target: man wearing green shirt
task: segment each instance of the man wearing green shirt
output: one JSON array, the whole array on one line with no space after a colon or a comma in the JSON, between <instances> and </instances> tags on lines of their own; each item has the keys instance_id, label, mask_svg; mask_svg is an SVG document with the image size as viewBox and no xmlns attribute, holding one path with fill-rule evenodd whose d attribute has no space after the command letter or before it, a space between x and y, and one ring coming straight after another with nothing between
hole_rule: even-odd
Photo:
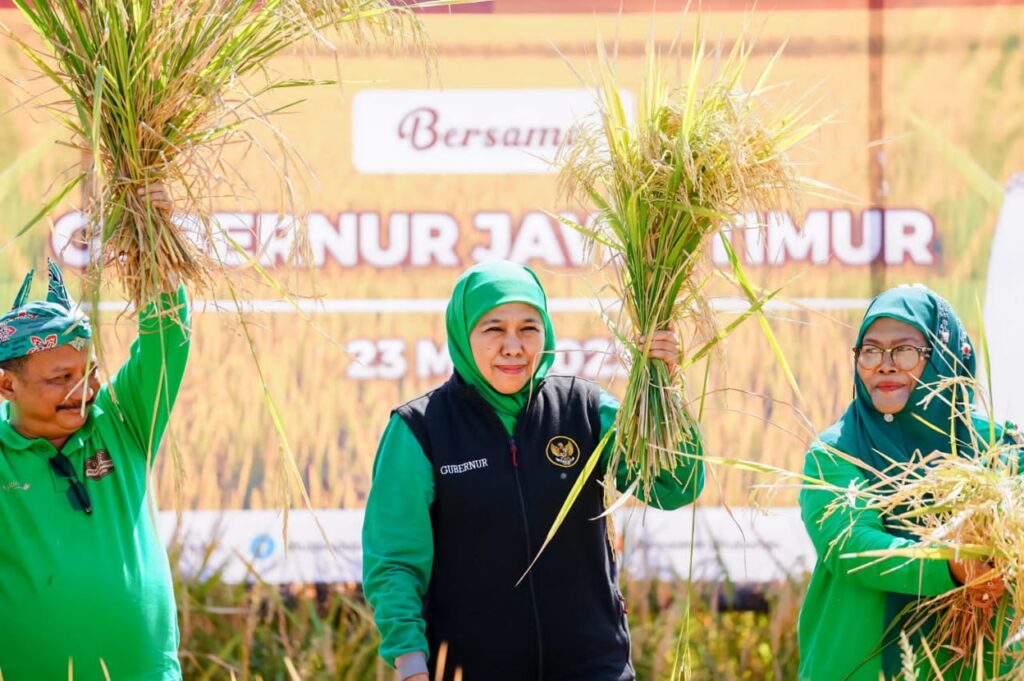
<instances>
[{"instance_id":1,"label":"man wearing green shirt","mask_svg":"<svg viewBox=\"0 0 1024 681\"><path fill-rule=\"evenodd\" d=\"M0 318L0 394L7 402L0 406L0 523L5 541L0 542L0 677L7 681L93 680L132 681L168 681L182 679L177 653L179 638L168 558L156 531L155 507L148 495L148 477L185 369L189 345L189 322L184 288L166 293L139 314L139 333L127 361L107 384L100 386L89 351L89 320L72 309L59 270L50 262L48 300L27 303L32 274L27 277L13 309Z\"/></svg>"}]
</instances>

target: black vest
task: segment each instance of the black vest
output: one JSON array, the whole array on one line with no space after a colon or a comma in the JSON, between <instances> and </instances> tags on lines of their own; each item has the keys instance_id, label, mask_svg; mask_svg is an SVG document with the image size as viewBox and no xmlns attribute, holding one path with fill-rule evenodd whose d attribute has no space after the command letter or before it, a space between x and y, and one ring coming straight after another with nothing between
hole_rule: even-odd
<instances>
[{"instance_id":1,"label":"black vest","mask_svg":"<svg viewBox=\"0 0 1024 681\"><path fill-rule=\"evenodd\" d=\"M629 658L629 637L605 520L590 520L604 511L601 472L597 466L557 534L519 588L514 586L538 551L558 512L600 438L598 386L574 377L550 376L539 384L510 438L493 409L476 390L455 374L447 383L395 410L413 431L434 469L435 498L431 509L434 545L433 571L424 608L431 654L431 679L441 655L445 657L445 680L454 679L454 668L461 667L465 681L629 681L635 678Z\"/></svg>"}]
</instances>

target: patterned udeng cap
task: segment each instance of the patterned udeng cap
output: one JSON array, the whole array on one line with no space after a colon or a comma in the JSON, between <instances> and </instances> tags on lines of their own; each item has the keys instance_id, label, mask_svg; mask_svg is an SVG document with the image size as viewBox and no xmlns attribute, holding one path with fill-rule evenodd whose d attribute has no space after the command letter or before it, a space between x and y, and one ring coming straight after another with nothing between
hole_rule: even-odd
<instances>
[{"instance_id":1,"label":"patterned udeng cap","mask_svg":"<svg viewBox=\"0 0 1024 681\"><path fill-rule=\"evenodd\" d=\"M61 272L53 261L48 259L48 293L45 301L27 302L35 270L31 270L26 276L10 311L0 317L0 362L67 344L71 344L78 348L83 348L92 335L88 318L78 310L73 310Z\"/></svg>"}]
</instances>

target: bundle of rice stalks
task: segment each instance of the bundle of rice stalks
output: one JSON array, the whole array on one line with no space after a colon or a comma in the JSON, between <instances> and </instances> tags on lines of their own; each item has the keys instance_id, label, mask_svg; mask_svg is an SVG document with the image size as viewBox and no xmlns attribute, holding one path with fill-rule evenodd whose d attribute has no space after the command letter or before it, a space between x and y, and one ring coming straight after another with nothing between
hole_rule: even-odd
<instances>
[{"instance_id":1,"label":"bundle of rice stalks","mask_svg":"<svg viewBox=\"0 0 1024 681\"><path fill-rule=\"evenodd\" d=\"M611 477L624 460L646 499L659 473L676 469L678 446L696 436L696 420L687 407L680 376L671 376L663 362L646 359L647 349L638 339L651 339L655 331L679 328L684 320L711 340L681 363L679 371L702 358L743 319L759 312L769 296L759 298L748 282L725 234L722 239L732 263L732 278L752 306L724 330L717 330L707 291L711 274L708 243L741 215L788 207L805 181L798 176L786 153L820 126L806 121L810 107L801 99L779 110L765 102L766 81L779 53L775 54L748 90L742 86L753 46L741 38L723 59L711 60L698 30L685 82L679 88L667 84L654 43L649 43L635 121L631 120L622 98L615 65L600 43L595 77L599 112L597 120L581 125L573 143L562 152L560 181L565 193L597 206L601 220L592 231L571 223L587 237L613 272L611 287L621 306L619 313L606 315L611 331L618 340L630 372L616 426L619 438L608 469ZM764 317L761 323L788 374Z\"/></svg>"},{"instance_id":2,"label":"bundle of rice stalks","mask_svg":"<svg viewBox=\"0 0 1024 681\"><path fill-rule=\"evenodd\" d=\"M262 122L284 143L265 117L270 113L260 105L267 95L281 88L312 84L309 80L285 79L264 68L274 55L303 41L314 40L329 45L326 30L335 28L341 37L359 41L376 35L395 43L422 39L421 25L407 5L386 0L93 0L83 3L76 0L14 1L44 42L41 49L5 27L5 32L60 91L62 98L49 106L73 134L73 143L88 159L86 170L68 184L39 216L58 202L79 182L85 181L89 216L89 243L93 243L89 282L96 292L103 269L112 267L137 305L150 301L166 282L180 280L201 286L207 283L213 265L195 242L205 238L221 244L225 240L205 218L186 228L140 198L139 190L156 182L183 187L177 208L182 212L205 215L202 199L225 172L217 153L229 142L256 142L246 124ZM451 5L466 0L430 0L418 6Z\"/></svg>"},{"instance_id":3,"label":"bundle of rice stalks","mask_svg":"<svg viewBox=\"0 0 1024 681\"><path fill-rule=\"evenodd\" d=\"M980 419L964 406L973 390L972 379L950 379L930 387L930 400L953 389L959 397L950 406L953 423L963 424L968 441L951 436L949 451L933 451L908 464L893 464L874 485L864 490L848 492L862 497L866 507L877 510L890 530L918 538L916 547L848 554L849 558L975 560L984 562L992 571L977 575L962 587L943 595L919 601L907 615L905 631L921 635L918 659L925 658L940 677L965 666L974 669L979 678L1002 678L1006 671L1024 664L1024 525L1024 476L1020 475L1024 457L1024 438L1009 425L1006 431ZM994 579L1005 583L1005 592L998 600L973 589Z\"/></svg>"}]
</instances>

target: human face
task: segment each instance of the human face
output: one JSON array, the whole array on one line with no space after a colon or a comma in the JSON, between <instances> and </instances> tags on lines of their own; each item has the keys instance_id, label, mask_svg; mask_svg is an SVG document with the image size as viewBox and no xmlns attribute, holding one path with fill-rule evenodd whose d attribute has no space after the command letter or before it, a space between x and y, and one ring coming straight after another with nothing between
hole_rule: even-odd
<instances>
[{"instance_id":1,"label":"human face","mask_svg":"<svg viewBox=\"0 0 1024 681\"><path fill-rule=\"evenodd\" d=\"M0 394L11 403L11 424L25 437L44 438L59 444L84 425L89 410L95 399L99 386L96 363L87 361L89 356L86 349L79 350L68 344L29 355L21 367L13 371L0 371Z\"/></svg>"},{"instance_id":2,"label":"human face","mask_svg":"<svg viewBox=\"0 0 1024 681\"><path fill-rule=\"evenodd\" d=\"M545 342L544 324L540 313L530 305L522 303L510 303L496 307L484 314L474 327L469 338L474 360L481 374L495 390L505 395L515 394L525 386L532 376Z\"/></svg>"},{"instance_id":3,"label":"human face","mask_svg":"<svg viewBox=\"0 0 1024 681\"><path fill-rule=\"evenodd\" d=\"M904 409L925 367L928 358L923 354L915 367L908 369L900 369L893 362L891 353L885 353L878 367L866 369L856 362L856 370L868 393L876 410L884 414L895 414ZM862 346L873 346L884 350L903 345L924 347L929 345L920 330L904 322L886 317L881 317L874 321L868 328L861 341Z\"/></svg>"}]
</instances>

